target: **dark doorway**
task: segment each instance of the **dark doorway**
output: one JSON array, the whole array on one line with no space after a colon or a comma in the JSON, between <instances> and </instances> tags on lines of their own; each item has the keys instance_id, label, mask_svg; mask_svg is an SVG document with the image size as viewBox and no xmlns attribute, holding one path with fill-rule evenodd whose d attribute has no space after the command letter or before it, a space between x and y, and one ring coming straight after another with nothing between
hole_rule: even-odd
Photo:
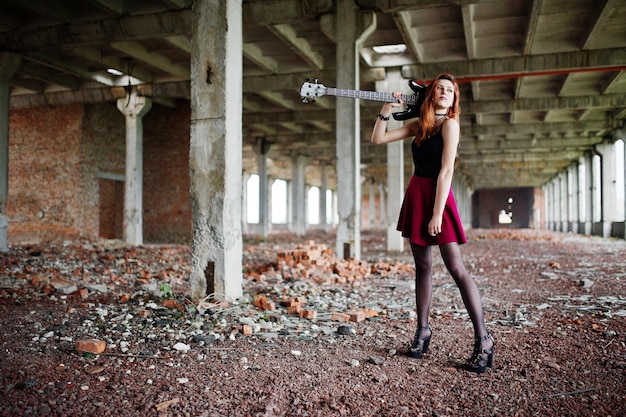
<instances>
[{"instance_id":1,"label":"dark doorway","mask_svg":"<svg viewBox=\"0 0 626 417\"><path fill-rule=\"evenodd\" d=\"M119 239L123 238L123 214L124 192L124 182L108 179L99 179L99 197L100 201L99 224L99 234L101 238L110 239Z\"/></svg>"}]
</instances>

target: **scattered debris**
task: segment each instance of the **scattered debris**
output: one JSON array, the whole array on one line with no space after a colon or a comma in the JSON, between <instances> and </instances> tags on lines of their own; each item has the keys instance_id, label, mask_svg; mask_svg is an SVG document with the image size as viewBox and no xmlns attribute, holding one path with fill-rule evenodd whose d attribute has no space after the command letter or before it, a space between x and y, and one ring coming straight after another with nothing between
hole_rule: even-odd
<instances>
[{"instance_id":1,"label":"scattered debris","mask_svg":"<svg viewBox=\"0 0 626 417\"><path fill-rule=\"evenodd\" d=\"M95 354L99 354L105 351L106 346L106 342L101 340L95 339L82 339L80 340L76 340L75 345L76 350L80 352L90 353Z\"/></svg>"},{"instance_id":2,"label":"scattered debris","mask_svg":"<svg viewBox=\"0 0 626 417\"><path fill-rule=\"evenodd\" d=\"M237 414L233 410L250 405L267 414L305 415L315 408L326 415L355 413L357 404L376 405L397 415L410 414L405 394L429 393L419 401L435 415L456 415L460 409L472 414L483 412L486 403L524 415L543 398L584 394L584 384L598 386L598 393L584 399L602 414L624 391L608 392L624 374L624 334L626 265L624 243L604 243L602 249L589 248L584 238L552 234L542 241L530 232L487 232L467 235L481 245L467 247L464 259L483 296L487 323L498 343L495 366L484 378L492 378L492 392L474 405L470 393L450 399L444 386L457 386L468 377L454 366L471 350L471 325L456 285L433 250L432 324L435 331L429 357L424 361L411 361L403 353L415 330L415 272L410 250L393 254L372 253L367 244L360 262L336 259L320 238L301 245L289 244L290 239L268 239L245 248L244 297L227 303L212 294L201 300L189 300L190 247L182 245L157 245L149 247L110 246L69 241L35 248L16 248L0 257L0 306L6 314L20 309L20 321L3 318L3 349L10 361L3 361L4 395L18 405L17 396L53 392L54 397L40 408L9 409L9 413L40 415L72 414L72 401L58 401L65 393L79 392L90 412L97 416L99 400L91 400L102 393L116 392L118 406L124 398L135 398L138 413L169 410L182 414ZM15 361L24 361L30 351L35 363L49 362L47 378L28 367L7 372ZM577 244L550 251L558 239L578 242L586 250L581 252ZM385 385L385 397L372 396L371 384ZM503 244L496 236L514 237L515 245ZM272 384L273 393L267 384L277 380L293 382L288 385ZM550 415L545 405L531 411ZM503 391L495 381L511 381ZM15 347L11 336L20 338L21 346ZM592 347L599 360L588 359ZM520 352L532 352L533 363ZM553 381L562 381L562 388L554 388ZM343 397L330 398L341 388ZM289 410L281 396L289 397Z\"/></svg>"},{"instance_id":3,"label":"scattered debris","mask_svg":"<svg viewBox=\"0 0 626 417\"><path fill-rule=\"evenodd\" d=\"M190 346L184 343L178 342L173 347L173 349L183 353L187 353L191 348Z\"/></svg>"},{"instance_id":4,"label":"scattered debris","mask_svg":"<svg viewBox=\"0 0 626 417\"><path fill-rule=\"evenodd\" d=\"M550 398L568 396L581 394L597 390L597 388L588 388L579 390L572 391L559 393L547 395L542 398Z\"/></svg>"},{"instance_id":5,"label":"scattered debris","mask_svg":"<svg viewBox=\"0 0 626 417\"><path fill-rule=\"evenodd\" d=\"M156 405L155 407L157 410L158 411L162 411L166 409L172 405L180 402L180 398L174 398L174 399L162 402Z\"/></svg>"}]
</instances>

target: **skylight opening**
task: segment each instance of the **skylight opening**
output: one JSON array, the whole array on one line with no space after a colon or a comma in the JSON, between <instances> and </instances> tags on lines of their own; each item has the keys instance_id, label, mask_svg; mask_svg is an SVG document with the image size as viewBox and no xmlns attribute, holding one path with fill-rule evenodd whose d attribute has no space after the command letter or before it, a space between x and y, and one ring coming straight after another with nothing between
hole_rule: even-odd
<instances>
[{"instance_id":1,"label":"skylight opening","mask_svg":"<svg viewBox=\"0 0 626 417\"><path fill-rule=\"evenodd\" d=\"M405 44L396 44L392 45L384 45L376 46L372 47L373 51L380 54L385 54L392 55L401 54L405 52L407 48Z\"/></svg>"},{"instance_id":2,"label":"skylight opening","mask_svg":"<svg viewBox=\"0 0 626 417\"><path fill-rule=\"evenodd\" d=\"M117 76L119 76L123 75L123 72L114 68L108 68L106 71L110 74Z\"/></svg>"}]
</instances>

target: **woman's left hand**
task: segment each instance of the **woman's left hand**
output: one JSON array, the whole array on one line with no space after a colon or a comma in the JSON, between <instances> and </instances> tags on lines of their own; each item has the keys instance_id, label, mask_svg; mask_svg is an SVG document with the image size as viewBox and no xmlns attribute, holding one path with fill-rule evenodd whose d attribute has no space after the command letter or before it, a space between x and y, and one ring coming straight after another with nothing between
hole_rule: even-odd
<instances>
[{"instance_id":1,"label":"woman's left hand","mask_svg":"<svg viewBox=\"0 0 626 417\"><path fill-rule=\"evenodd\" d=\"M442 220L442 216L440 215L433 215L428 225L428 232L431 236L435 236L441 233Z\"/></svg>"}]
</instances>

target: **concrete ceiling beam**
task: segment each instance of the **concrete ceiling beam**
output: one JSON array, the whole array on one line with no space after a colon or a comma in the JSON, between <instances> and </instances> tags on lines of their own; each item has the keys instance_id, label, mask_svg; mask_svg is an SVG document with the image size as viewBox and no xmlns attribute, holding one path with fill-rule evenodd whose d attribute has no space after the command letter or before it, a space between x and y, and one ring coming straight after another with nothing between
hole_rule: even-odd
<instances>
[{"instance_id":1,"label":"concrete ceiling beam","mask_svg":"<svg viewBox=\"0 0 626 417\"><path fill-rule=\"evenodd\" d=\"M114 42L110 45L115 49L126 54L135 59L151 65L167 73L180 77L185 80L190 78L190 70L189 66L185 66L172 63L169 58L159 53L151 52L146 49L143 45L137 42Z\"/></svg>"},{"instance_id":2,"label":"concrete ceiling beam","mask_svg":"<svg viewBox=\"0 0 626 417\"><path fill-rule=\"evenodd\" d=\"M468 82L482 79L487 80L513 78L561 73L566 74L586 70L610 70L614 67L624 67L626 62L626 49L622 48L603 49L526 56L486 59L446 62L431 64L409 65L402 68L403 77L420 81L428 81L444 70L453 74L459 82Z\"/></svg>"},{"instance_id":3,"label":"concrete ceiling beam","mask_svg":"<svg viewBox=\"0 0 626 417\"><path fill-rule=\"evenodd\" d=\"M76 46L99 42L119 42L157 37L183 35L189 36L192 15L190 10L181 10L135 16L130 16L94 21L74 23L70 26L64 25L58 25L38 28L16 29L0 33L0 49L27 51Z\"/></svg>"},{"instance_id":4,"label":"concrete ceiling beam","mask_svg":"<svg viewBox=\"0 0 626 417\"><path fill-rule=\"evenodd\" d=\"M114 13L118 15L122 15L127 11L124 4L124 0L85 0L102 10L108 12Z\"/></svg>"},{"instance_id":5,"label":"concrete ceiling beam","mask_svg":"<svg viewBox=\"0 0 626 417\"><path fill-rule=\"evenodd\" d=\"M296 32L292 26L287 24L279 24L275 25L269 26L270 31L273 33L294 51L295 53L312 67L318 70L324 69L324 60L321 54L316 52L308 41L298 37Z\"/></svg>"},{"instance_id":6,"label":"concrete ceiling beam","mask_svg":"<svg viewBox=\"0 0 626 417\"><path fill-rule=\"evenodd\" d=\"M79 46L71 49L71 53L77 56L89 59L95 63L101 64L103 69L109 68L113 68L128 74L132 72L132 76L146 83L150 83L153 79L153 74L140 68L130 68L130 64L129 60L103 56L102 51L94 47L88 46Z\"/></svg>"}]
</instances>

